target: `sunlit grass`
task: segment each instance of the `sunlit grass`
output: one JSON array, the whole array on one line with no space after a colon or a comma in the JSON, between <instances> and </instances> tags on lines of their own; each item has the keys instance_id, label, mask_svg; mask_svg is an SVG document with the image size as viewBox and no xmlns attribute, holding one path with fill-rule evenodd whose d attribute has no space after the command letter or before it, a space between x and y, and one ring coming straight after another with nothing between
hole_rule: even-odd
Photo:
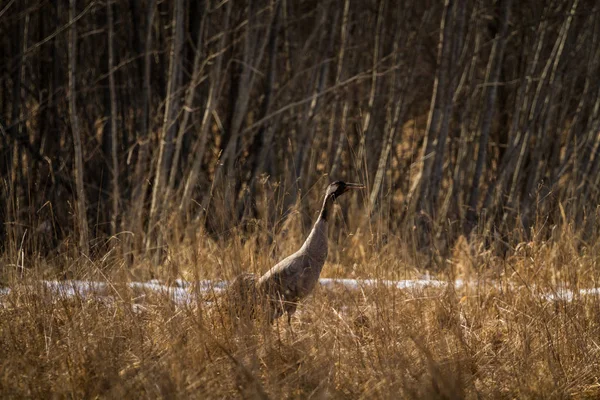
<instances>
[{"instance_id":1,"label":"sunlit grass","mask_svg":"<svg viewBox=\"0 0 600 400\"><path fill-rule=\"evenodd\" d=\"M350 290L341 286L330 289L321 288L302 302L290 328L283 319L272 326L261 321L233 324L225 302L217 294L194 292L194 284L188 289L197 301L178 305L166 294L135 290L123 284L149 274L150 265L134 266L132 274L116 255L101 261L85 261L71 272L75 278L108 282L105 291L94 297L55 297L39 283L34 270L49 266L29 264L23 274L9 273L6 279L13 291L0 297L0 340L3 356L0 360L0 390L5 397L164 397L221 398L225 397L442 398L521 398L560 397L593 398L600 395L600 299L593 295L575 295L572 301L549 301L540 294L597 286L597 246L582 246L573 235L562 235L555 240L521 243L504 259L483 247L460 239L444 267L431 274L440 279L464 279L466 286L401 290L383 286ZM171 279L230 279L240 270L261 273L303 237L299 230L277 238L270 246L260 247L261 237L217 243L206 238L194 245L172 245L163 271L155 274L167 285ZM411 279L427 272L414 267L408 247L394 241L375 247L364 234L350 236L334 239L323 276L386 279Z\"/></svg>"}]
</instances>

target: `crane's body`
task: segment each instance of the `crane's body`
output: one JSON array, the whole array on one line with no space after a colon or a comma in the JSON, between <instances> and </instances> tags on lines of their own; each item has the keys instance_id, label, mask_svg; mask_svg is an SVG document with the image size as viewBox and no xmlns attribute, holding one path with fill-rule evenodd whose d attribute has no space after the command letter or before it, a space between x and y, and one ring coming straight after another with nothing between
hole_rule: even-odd
<instances>
[{"instance_id":1,"label":"crane's body","mask_svg":"<svg viewBox=\"0 0 600 400\"><path fill-rule=\"evenodd\" d=\"M299 250L278 263L261 277L257 283L257 288L263 299L271 321L282 316L284 312L288 314L288 323L296 309L298 301L302 299L312 292L318 281L328 253L328 222L336 198L347 191L353 189L362 189L362 185L347 183L339 181L333 183L328 187L319 216L305 242Z\"/></svg>"}]
</instances>

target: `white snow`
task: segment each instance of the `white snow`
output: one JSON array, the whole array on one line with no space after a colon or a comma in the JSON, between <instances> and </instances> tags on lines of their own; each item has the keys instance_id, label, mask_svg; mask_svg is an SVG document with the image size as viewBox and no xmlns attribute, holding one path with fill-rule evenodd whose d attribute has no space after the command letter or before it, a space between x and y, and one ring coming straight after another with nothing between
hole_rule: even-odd
<instances>
[{"instance_id":1,"label":"white snow","mask_svg":"<svg viewBox=\"0 0 600 400\"><path fill-rule=\"evenodd\" d=\"M202 301L201 294L207 295L220 293L230 284L226 281L219 281L203 280L195 282L191 282L178 279L174 281L172 285L166 285L157 280L152 280L145 282L128 282L129 287L143 292L142 296L153 293L169 297L174 303L182 305ZM442 288L452 283L456 289L465 286L465 282L459 279L453 282L424 278L418 279L404 280L353 279L335 278L320 278L320 285L326 289L341 288L348 290L356 290L368 287L387 287L408 291L421 290L428 287L433 288ZM63 298L76 297L86 298L91 297L109 300L112 290L111 286L104 282L73 280L58 281L54 280L40 281L43 286L51 295ZM586 296L600 296L600 288L581 289L578 291L562 288L546 292L540 290L539 296L547 301L572 301L575 297ZM5 287L0 289L0 296L5 296L11 294L11 288Z\"/></svg>"},{"instance_id":2,"label":"white snow","mask_svg":"<svg viewBox=\"0 0 600 400\"><path fill-rule=\"evenodd\" d=\"M596 288L580 289L578 291L574 291L570 289L564 288L560 288L548 293L542 293L541 297L548 301L563 301L570 302L577 298L585 296L596 296L600 295L600 288Z\"/></svg>"},{"instance_id":3,"label":"white snow","mask_svg":"<svg viewBox=\"0 0 600 400\"><path fill-rule=\"evenodd\" d=\"M400 281L386 280L366 279L362 280L338 278L321 278L319 281L321 285L327 288L331 288L337 286L343 286L349 289L357 289L363 287L381 286L388 287L394 287L398 289L421 289L425 287L445 287L449 282L444 281L429 279L399 280ZM461 287L463 284L462 280L456 280L454 283L455 287Z\"/></svg>"}]
</instances>

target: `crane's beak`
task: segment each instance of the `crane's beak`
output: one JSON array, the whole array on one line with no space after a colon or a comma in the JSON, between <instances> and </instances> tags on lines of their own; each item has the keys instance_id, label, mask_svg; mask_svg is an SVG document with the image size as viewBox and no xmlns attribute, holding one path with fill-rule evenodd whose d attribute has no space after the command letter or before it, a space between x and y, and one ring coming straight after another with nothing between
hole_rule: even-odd
<instances>
[{"instance_id":1,"label":"crane's beak","mask_svg":"<svg viewBox=\"0 0 600 400\"><path fill-rule=\"evenodd\" d=\"M363 189L365 188L365 186L361 184L353 183L346 183L344 190L345 192L350 190Z\"/></svg>"}]
</instances>

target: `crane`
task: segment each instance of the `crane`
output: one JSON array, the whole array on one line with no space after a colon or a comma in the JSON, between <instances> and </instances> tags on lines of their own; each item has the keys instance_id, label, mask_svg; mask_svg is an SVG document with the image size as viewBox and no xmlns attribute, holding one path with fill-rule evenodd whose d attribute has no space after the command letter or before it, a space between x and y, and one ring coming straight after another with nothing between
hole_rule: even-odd
<instances>
[{"instance_id":1,"label":"crane","mask_svg":"<svg viewBox=\"0 0 600 400\"><path fill-rule=\"evenodd\" d=\"M330 184L327 188L319 216L306 240L300 249L278 263L256 281L256 291L266 310L270 323L287 312L288 324L291 324L291 318L296 310L297 303L311 293L319 279L320 274L328 254L328 224L331 217L335 201L343 194L352 190L363 189L364 185L353 183L346 183L342 181L337 181Z\"/></svg>"}]
</instances>

